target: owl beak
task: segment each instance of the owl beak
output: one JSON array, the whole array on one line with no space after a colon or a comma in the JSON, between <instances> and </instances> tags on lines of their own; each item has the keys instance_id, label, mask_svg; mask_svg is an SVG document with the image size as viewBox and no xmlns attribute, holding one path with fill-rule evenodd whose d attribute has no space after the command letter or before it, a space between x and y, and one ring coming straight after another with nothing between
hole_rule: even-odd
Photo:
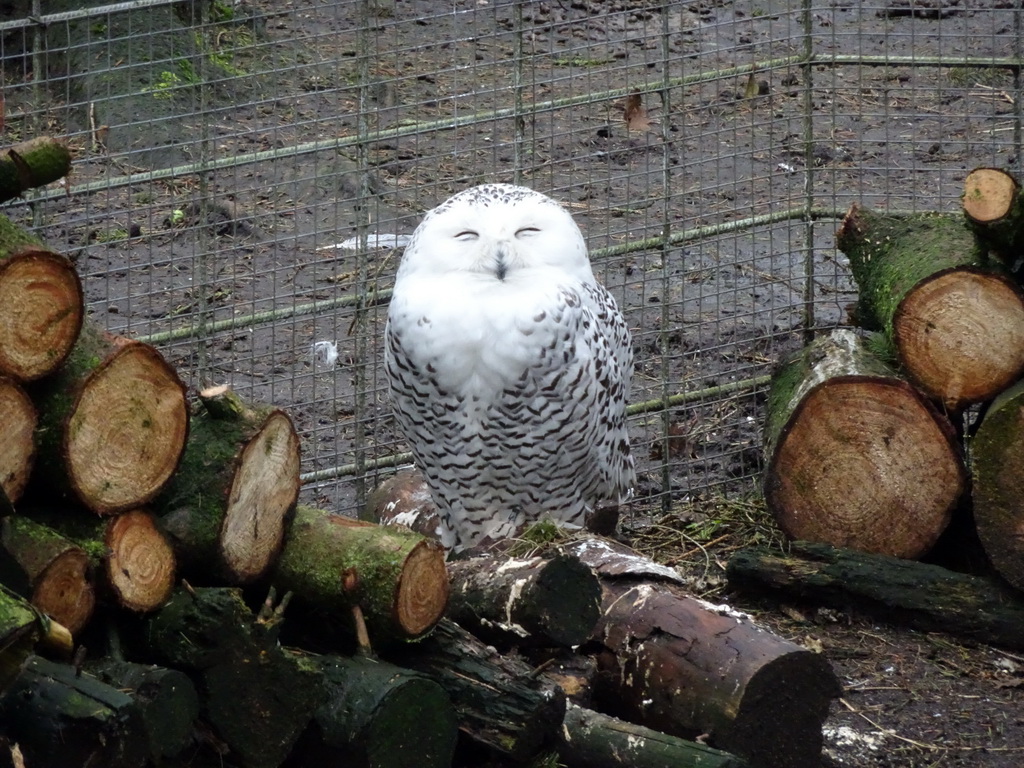
<instances>
[{"instance_id":1,"label":"owl beak","mask_svg":"<svg viewBox=\"0 0 1024 768\"><path fill-rule=\"evenodd\" d=\"M496 252L495 274L499 281L504 281L508 271L508 255L505 246L499 246Z\"/></svg>"}]
</instances>

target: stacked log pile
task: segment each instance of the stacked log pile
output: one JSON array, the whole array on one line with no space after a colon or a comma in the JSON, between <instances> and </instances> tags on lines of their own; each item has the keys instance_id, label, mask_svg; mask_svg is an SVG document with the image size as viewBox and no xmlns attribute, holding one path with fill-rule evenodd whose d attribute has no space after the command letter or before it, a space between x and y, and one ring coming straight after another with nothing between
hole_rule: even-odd
<instances>
[{"instance_id":1,"label":"stacked log pile","mask_svg":"<svg viewBox=\"0 0 1024 768\"><path fill-rule=\"evenodd\" d=\"M790 538L820 545L797 547L786 556L763 552L740 553L729 567L735 586L793 592L825 602L860 605L888 619L901 612L915 623L1001 643L1020 632L1021 597L1001 584L905 563L929 555L954 522L961 540L972 527L990 565L1015 590L1024 590L1024 393L1024 250L1024 201L1019 183L1005 171L982 167L966 176L961 214L886 215L853 205L837 231L837 245L848 257L860 296L853 315L861 328L839 328L782 362L772 381L765 432L765 497L776 520ZM910 585L942 583L957 584L956 592L974 613L968 622L957 607ZM869 573L840 590L838 573ZM1012 618L1014 630L996 628ZM846 551L823 551L820 544Z\"/></svg>"},{"instance_id":2,"label":"stacked log pile","mask_svg":"<svg viewBox=\"0 0 1024 768\"><path fill-rule=\"evenodd\" d=\"M524 556L489 553L448 565L430 526L384 526L298 505L300 442L287 412L243 399L223 385L190 394L156 348L109 334L85 318L80 280L69 262L0 216L0 628L0 764L81 766L210 765L261 768L323 764L424 767L460 764L524 764L548 753L573 766L805 766L819 757L823 714L839 687L826 660L755 627L748 618L686 597L674 572L600 539ZM67 152L57 141L41 140L0 157L0 197L67 172ZM413 497L436 520L421 478L384 488L377 500L392 512Z\"/></svg>"}]
</instances>

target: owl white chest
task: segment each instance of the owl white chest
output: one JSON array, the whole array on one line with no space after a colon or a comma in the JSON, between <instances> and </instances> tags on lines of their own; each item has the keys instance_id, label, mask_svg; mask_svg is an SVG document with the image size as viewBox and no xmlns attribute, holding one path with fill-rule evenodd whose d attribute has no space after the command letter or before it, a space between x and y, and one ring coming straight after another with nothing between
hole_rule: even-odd
<instances>
[{"instance_id":1,"label":"owl white chest","mask_svg":"<svg viewBox=\"0 0 1024 768\"><path fill-rule=\"evenodd\" d=\"M479 275L447 276L443 279L420 278L415 285L399 292L390 309L391 330L400 334L402 347L419 369L427 371L442 391L487 402L521 377L526 370L559 345L564 332L566 319L559 309L559 292L565 290L549 276L534 274L538 270L526 270L503 281Z\"/></svg>"}]
</instances>

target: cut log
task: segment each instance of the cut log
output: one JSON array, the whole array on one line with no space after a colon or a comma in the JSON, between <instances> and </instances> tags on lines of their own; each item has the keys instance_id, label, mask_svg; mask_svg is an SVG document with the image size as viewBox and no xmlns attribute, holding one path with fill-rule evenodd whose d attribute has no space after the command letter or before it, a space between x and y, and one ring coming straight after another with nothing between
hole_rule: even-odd
<instances>
[{"instance_id":1,"label":"cut log","mask_svg":"<svg viewBox=\"0 0 1024 768\"><path fill-rule=\"evenodd\" d=\"M978 535L993 566L1011 584L1024 591L1024 474L1021 470L1024 465L1024 381L1003 393L990 404L970 444L972 479L973 516Z\"/></svg>"},{"instance_id":2,"label":"cut log","mask_svg":"<svg viewBox=\"0 0 1024 768\"><path fill-rule=\"evenodd\" d=\"M202 409L192 417L190 438L179 470L154 505L174 543L185 576L195 583L247 584L265 575L281 551L287 518L299 495L300 442L290 417L280 409L243 403L234 392L223 386L201 392Z\"/></svg>"},{"instance_id":3,"label":"cut log","mask_svg":"<svg viewBox=\"0 0 1024 768\"><path fill-rule=\"evenodd\" d=\"M1024 198L1020 193L1020 186L1014 177L1005 171L994 168L977 168L965 178L962 205L968 224L979 238L1001 257L1010 270L1018 271L1021 266L1021 253L1024 248Z\"/></svg>"},{"instance_id":4,"label":"cut log","mask_svg":"<svg viewBox=\"0 0 1024 768\"><path fill-rule=\"evenodd\" d=\"M286 768L302 768L320 765L355 765L370 768L445 768L451 767L457 739L458 724L453 706L441 686L428 678L382 661L365 657L325 656L308 660L319 667L327 689L327 701L314 712L313 722L296 745L285 764Z\"/></svg>"},{"instance_id":5,"label":"cut log","mask_svg":"<svg viewBox=\"0 0 1024 768\"><path fill-rule=\"evenodd\" d=\"M966 473L953 426L917 390L874 357L853 331L839 328L783 362L772 379L764 433L766 462L764 485L766 501L782 530L790 537L909 558L919 558L932 547L949 522L951 513L966 485Z\"/></svg>"},{"instance_id":6,"label":"cut log","mask_svg":"<svg viewBox=\"0 0 1024 768\"><path fill-rule=\"evenodd\" d=\"M73 635L77 635L85 626L92 616L95 605L95 592L92 580L90 557L81 547L50 528L23 516L11 516L0 521L0 581L26 598L38 609L66 627Z\"/></svg>"},{"instance_id":7,"label":"cut log","mask_svg":"<svg viewBox=\"0 0 1024 768\"><path fill-rule=\"evenodd\" d=\"M708 733L713 745L746 758L752 765L768 768L801 768L819 763L822 746L822 728L831 700L841 694L841 687L826 658L763 630L743 614L687 596L679 586L665 582L638 582L628 579L605 579L602 617L593 638L611 652L599 658L605 662L604 674L599 676L594 698L602 711L685 739Z\"/></svg>"},{"instance_id":8,"label":"cut log","mask_svg":"<svg viewBox=\"0 0 1024 768\"><path fill-rule=\"evenodd\" d=\"M140 711L132 697L69 665L57 664L34 656L0 701L0 717L5 725L5 732L20 746L26 766L109 766L113 768L136 768L145 764L148 750Z\"/></svg>"},{"instance_id":9,"label":"cut log","mask_svg":"<svg viewBox=\"0 0 1024 768\"><path fill-rule=\"evenodd\" d=\"M451 595L447 616L485 640L502 645L571 647L583 643L589 636L599 617L601 589L597 576L574 556L560 554L550 557L534 557L526 559L479 557L451 562L448 566L452 581Z\"/></svg>"},{"instance_id":10,"label":"cut log","mask_svg":"<svg viewBox=\"0 0 1024 768\"><path fill-rule=\"evenodd\" d=\"M139 710L148 746L149 757L157 765L181 755L193 741L195 722L199 714L199 699L195 687L187 676L179 671L156 666L104 659L87 664L86 671L102 682L115 688L131 697Z\"/></svg>"},{"instance_id":11,"label":"cut log","mask_svg":"<svg viewBox=\"0 0 1024 768\"><path fill-rule=\"evenodd\" d=\"M272 578L278 590L294 592L296 608L305 609L318 617L318 633L353 635L351 607L358 604L365 614L371 638L374 644L417 638L429 631L444 614L449 592L444 550L439 543L404 529L383 527L338 516L322 510L299 506L288 532L283 551ZM358 584L354 591L344 589L345 576L354 577Z\"/></svg>"},{"instance_id":12,"label":"cut log","mask_svg":"<svg viewBox=\"0 0 1024 768\"><path fill-rule=\"evenodd\" d=\"M177 567L174 550L152 514L142 507L114 516L98 517L80 508L29 509L26 514L71 540L89 554L94 571L95 581L101 596L110 600L120 607L137 612L146 612L156 609L168 599L175 584Z\"/></svg>"},{"instance_id":13,"label":"cut log","mask_svg":"<svg viewBox=\"0 0 1024 768\"><path fill-rule=\"evenodd\" d=\"M0 373L21 381L36 380L57 370L70 353L78 337L84 318L84 301L81 283L70 261L66 258L22 238L27 237L6 218L0 215Z\"/></svg>"},{"instance_id":14,"label":"cut log","mask_svg":"<svg viewBox=\"0 0 1024 768\"><path fill-rule=\"evenodd\" d=\"M200 588L190 591L178 590L166 606L148 618L142 636L154 658L189 673L201 695L201 715L245 768L275 768L282 763L324 699L324 687L316 667L284 651L278 643L278 622L256 617L248 610L237 588Z\"/></svg>"},{"instance_id":15,"label":"cut log","mask_svg":"<svg viewBox=\"0 0 1024 768\"><path fill-rule=\"evenodd\" d=\"M6 497L8 505L18 502L28 483L35 457L35 443L34 433L37 422L37 413L28 395L13 379L0 375L0 435L4 436L0 444L0 489Z\"/></svg>"},{"instance_id":16,"label":"cut log","mask_svg":"<svg viewBox=\"0 0 1024 768\"><path fill-rule=\"evenodd\" d=\"M558 751L560 759L569 768L744 768L749 764L740 758L700 744L627 722L584 708L570 704L567 709Z\"/></svg>"},{"instance_id":17,"label":"cut log","mask_svg":"<svg viewBox=\"0 0 1024 768\"><path fill-rule=\"evenodd\" d=\"M839 248L849 257L852 272L860 290L857 317L864 326L880 329L889 336L909 377L928 394L951 411L991 398L1024 373L1024 293L1003 267L987 257L987 248L979 244L961 217L939 214L892 216L879 214L853 204L836 235Z\"/></svg>"},{"instance_id":18,"label":"cut log","mask_svg":"<svg viewBox=\"0 0 1024 768\"><path fill-rule=\"evenodd\" d=\"M565 714L565 697L560 689L538 677L528 665L512 656L503 656L449 620L443 619L432 634L420 642L396 649L394 662L419 672L436 681L449 695L458 717L460 731L466 738L498 755L520 761L528 760L546 747L553 746Z\"/></svg>"},{"instance_id":19,"label":"cut log","mask_svg":"<svg viewBox=\"0 0 1024 768\"><path fill-rule=\"evenodd\" d=\"M933 565L884 556L831 548L826 545L796 542L789 554L759 550L740 550L728 562L727 573L731 587L751 592L779 594L841 609L854 608L882 621L926 631L937 631L1018 651L1024 650L1024 604L1011 589L984 578L955 572Z\"/></svg>"},{"instance_id":20,"label":"cut log","mask_svg":"<svg viewBox=\"0 0 1024 768\"><path fill-rule=\"evenodd\" d=\"M142 506L156 496L175 471L185 445L188 428L188 411L183 383L154 347L138 342L109 336L87 323L65 365L55 375L36 383L29 391L40 414L38 454L32 490L47 499L69 494L100 515L109 515Z\"/></svg>"},{"instance_id":21,"label":"cut log","mask_svg":"<svg viewBox=\"0 0 1024 768\"><path fill-rule=\"evenodd\" d=\"M60 141L49 137L39 137L7 148L0 153L0 202L5 202L19 196L28 189L44 186L69 174L71 170L71 154L67 146Z\"/></svg>"},{"instance_id":22,"label":"cut log","mask_svg":"<svg viewBox=\"0 0 1024 768\"><path fill-rule=\"evenodd\" d=\"M422 473L418 469L409 468L401 470L380 484L369 497L363 512L360 516L363 520L383 525L403 525L428 538L439 540L440 517Z\"/></svg>"}]
</instances>

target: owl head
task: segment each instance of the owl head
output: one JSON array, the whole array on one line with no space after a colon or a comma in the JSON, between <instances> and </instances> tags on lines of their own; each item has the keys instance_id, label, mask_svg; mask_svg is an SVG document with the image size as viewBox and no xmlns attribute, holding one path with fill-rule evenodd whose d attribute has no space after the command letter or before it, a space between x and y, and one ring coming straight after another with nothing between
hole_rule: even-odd
<instances>
[{"instance_id":1,"label":"owl head","mask_svg":"<svg viewBox=\"0 0 1024 768\"><path fill-rule=\"evenodd\" d=\"M580 280L592 282L593 276L584 239L577 225L567 211L551 198L528 188L505 184L487 184L468 189L455 195L427 213L413 234L402 260L397 279L416 272L437 275L445 273L472 274L501 281L522 282L559 272Z\"/></svg>"}]
</instances>

